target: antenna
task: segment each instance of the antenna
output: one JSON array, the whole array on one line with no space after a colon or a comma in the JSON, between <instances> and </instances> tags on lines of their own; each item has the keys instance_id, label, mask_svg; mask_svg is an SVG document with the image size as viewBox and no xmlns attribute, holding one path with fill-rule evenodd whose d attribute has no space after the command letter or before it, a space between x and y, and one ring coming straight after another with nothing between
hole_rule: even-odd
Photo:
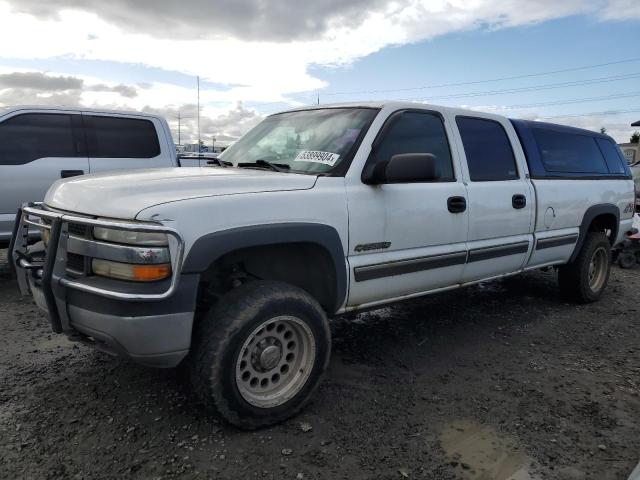
<instances>
[{"instance_id":1,"label":"antenna","mask_svg":"<svg viewBox=\"0 0 640 480\"><path fill-rule=\"evenodd\" d=\"M317 105L321 104L320 103L320 99L319 90L317 90Z\"/></svg>"}]
</instances>

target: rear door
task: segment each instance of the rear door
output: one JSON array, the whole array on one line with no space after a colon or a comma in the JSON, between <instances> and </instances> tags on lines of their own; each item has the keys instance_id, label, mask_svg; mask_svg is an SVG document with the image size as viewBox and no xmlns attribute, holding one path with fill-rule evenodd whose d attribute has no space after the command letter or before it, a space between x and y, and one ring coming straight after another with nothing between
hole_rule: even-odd
<instances>
[{"instance_id":1,"label":"rear door","mask_svg":"<svg viewBox=\"0 0 640 480\"><path fill-rule=\"evenodd\" d=\"M64 112L53 112L21 111L0 120L0 241L4 241L10 237L16 211L22 203L30 201L43 201L46 192L53 182L61 178L88 173L89 167L81 126L82 119L80 113Z\"/></svg>"},{"instance_id":2,"label":"rear door","mask_svg":"<svg viewBox=\"0 0 640 480\"><path fill-rule=\"evenodd\" d=\"M122 116L84 112L83 115L91 173L115 170L168 167L174 166L175 158L175 151L168 151L174 146L170 146L165 142L161 142L159 134L163 131L161 123L157 119L131 116Z\"/></svg>"},{"instance_id":3,"label":"rear door","mask_svg":"<svg viewBox=\"0 0 640 480\"><path fill-rule=\"evenodd\" d=\"M466 160L463 164L466 168L465 174L468 195L469 213L468 256L463 275L463 283L521 270L532 247L532 235L534 208L534 196L528 179L523 153L515 133L506 119L479 114L471 116L455 115L455 122L458 128L457 140L461 154Z\"/></svg>"}]
</instances>

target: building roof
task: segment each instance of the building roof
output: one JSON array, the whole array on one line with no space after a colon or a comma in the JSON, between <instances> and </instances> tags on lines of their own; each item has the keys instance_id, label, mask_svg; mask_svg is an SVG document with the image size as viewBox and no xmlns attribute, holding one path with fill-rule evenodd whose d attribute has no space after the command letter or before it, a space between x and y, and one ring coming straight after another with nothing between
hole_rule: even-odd
<instances>
[{"instance_id":1,"label":"building roof","mask_svg":"<svg viewBox=\"0 0 640 480\"><path fill-rule=\"evenodd\" d=\"M631 126L640 126L640 119L639 121L632 123Z\"/></svg>"}]
</instances>

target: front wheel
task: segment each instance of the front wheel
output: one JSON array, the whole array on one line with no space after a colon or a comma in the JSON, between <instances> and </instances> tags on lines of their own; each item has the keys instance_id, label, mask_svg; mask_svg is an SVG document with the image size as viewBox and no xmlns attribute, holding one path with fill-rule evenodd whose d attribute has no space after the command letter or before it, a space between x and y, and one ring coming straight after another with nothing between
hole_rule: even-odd
<instances>
[{"instance_id":1,"label":"front wheel","mask_svg":"<svg viewBox=\"0 0 640 480\"><path fill-rule=\"evenodd\" d=\"M560 267L558 277L561 290L567 296L582 303L588 303L596 301L601 297L607 285L611 266L611 247L608 239L604 233L598 232L589 232L578 255L572 263Z\"/></svg>"},{"instance_id":2,"label":"front wheel","mask_svg":"<svg viewBox=\"0 0 640 480\"><path fill-rule=\"evenodd\" d=\"M200 319L195 331L190 362L192 383L203 402L230 423L245 429L254 429L280 422L297 413L311 397L328 365L330 354L330 333L327 319L320 305L303 290L284 283L268 281L255 281L242 286L222 297L214 308Z\"/></svg>"}]
</instances>

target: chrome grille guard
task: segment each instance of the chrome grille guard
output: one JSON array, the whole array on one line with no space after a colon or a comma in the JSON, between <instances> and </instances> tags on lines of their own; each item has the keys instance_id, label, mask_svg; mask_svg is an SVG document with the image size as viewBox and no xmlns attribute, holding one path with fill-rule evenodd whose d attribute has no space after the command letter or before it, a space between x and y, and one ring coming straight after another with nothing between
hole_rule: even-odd
<instances>
[{"instance_id":1,"label":"chrome grille guard","mask_svg":"<svg viewBox=\"0 0 640 480\"><path fill-rule=\"evenodd\" d=\"M62 286L106 297L127 301L155 301L164 299L172 295L177 287L184 251L184 240L178 232L171 228L159 225L90 218L47 210L40 202L25 204L19 209L9 250L12 261L12 268L24 270L40 281L47 297L47 284L55 280ZM165 233L176 241L171 256L172 271L169 286L164 292L142 293L122 292L89 284L80 279L68 278L65 273L66 265L66 246L70 238L67 227L70 223L104 227L118 230ZM34 259L28 250L28 229L29 225L50 231L48 244L44 249L44 259L40 261ZM28 294L30 289L26 275L18 275L18 283L23 294ZM96 246L102 242L96 241Z\"/></svg>"}]
</instances>

